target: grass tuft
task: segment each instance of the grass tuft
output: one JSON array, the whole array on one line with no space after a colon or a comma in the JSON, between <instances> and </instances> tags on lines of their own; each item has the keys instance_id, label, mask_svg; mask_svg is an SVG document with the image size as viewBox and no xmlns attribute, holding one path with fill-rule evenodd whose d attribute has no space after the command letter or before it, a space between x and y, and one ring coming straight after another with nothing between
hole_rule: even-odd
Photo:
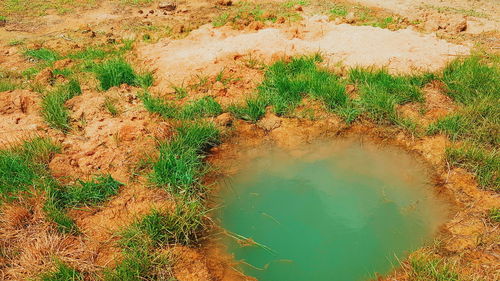
<instances>
[{"instance_id":1,"label":"grass tuft","mask_svg":"<svg viewBox=\"0 0 500 281\"><path fill-rule=\"evenodd\" d=\"M246 100L246 104L243 106L233 105L229 107L229 111L236 117L245 120L255 122L262 118L265 114L267 103L264 99L258 98L251 98Z\"/></svg>"},{"instance_id":2,"label":"grass tuft","mask_svg":"<svg viewBox=\"0 0 500 281\"><path fill-rule=\"evenodd\" d=\"M451 265L447 264L441 260L434 258L430 258L426 256L422 255L418 255L410 258L409 262L411 271L410 272L410 279L417 281L460 281L459 275L455 271Z\"/></svg>"},{"instance_id":3,"label":"grass tuft","mask_svg":"<svg viewBox=\"0 0 500 281\"><path fill-rule=\"evenodd\" d=\"M150 177L151 181L157 185L162 186L166 185L174 194L191 193L198 191L198 182L204 171L202 160L204 151L211 146L217 144L219 137L219 131L212 123L200 122L193 122L195 123L185 124L178 128L176 137L169 142L161 143L159 148L160 154L158 161L153 166L153 171Z\"/></svg>"},{"instance_id":4,"label":"grass tuft","mask_svg":"<svg viewBox=\"0 0 500 281\"><path fill-rule=\"evenodd\" d=\"M42 115L47 123L52 127L60 130L64 132L68 132L70 128L69 121L69 113L67 109L64 104L68 100L72 98L77 95L81 94L81 88L79 82L75 80L71 80L71 81L52 92L45 95L42 102Z\"/></svg>"},{"instance_id":5,"label":"grass tuft","mask_svg":"<svg viewBox=\"0 0 500 281\"><path fill-rule=\"evenodd\" d=\"M447 148L446 153L446 157L451 166L464 168L474 173L480 185L484 187L492 189L496 191L500 191L500 159L498 151L495 149L490 151L473 145L470 146L454 147Z\"/></svg>"},{"instance_id":6,"label":"grass tuft","mask_svg":"<svg viewBox=\"0 0 500 281\"><path fill-rule=\"evenodd\" d=\"M43 281L83 281L84 277L82 273L73 268L72 268L65 264L60 261L57 261L55 270L50 272L45 273L40 276L40 280Z\"/></svg>"},{"instance_id":7,"label":"grass tuft","mask_svg":"<svg viewBox=\"0 0 500 281\"><path fill-rule=\"evenodd\" d=\"M139 95L140 99L142 100L145 107L149 112L156 113L163 117L167 119L174 118L176 117L178 113L178 109L173 105L167 102L160 98L153 97L149 92L145 91L145 92Z\"/></svg>"},{"instance_id":8,"label":"grass tuft","mask_svg":"<svg viewBox=\"0 0 500 281\"><path fill-rule=\"evenodd\" d=\"M58 147L48 139L39 137L24 142L21 146L6 150L0 150L0 201L5 200L11 200L17 198L21 192L27 191L31 187L40 182L49 175L46 172L48 163L54 154L60 151Z\"/></svg>"},{"instance_id":9,"label":"grass tuft","mask_svg":"<svg viewBox=\"0 0 500 281\"><path fill-rule=\"evenodd\" d=\"M355 68L350 71L349 76L350 81L354 82L359 88L361 109L377 122L389 122L396 125L402 123L401 119L398 115L395 106L410 102L420 102L424 100L419 87L427 80L419 77L405 76L395 76L391 75L385 70L372 71L359 68Z\"/></svg>"},{"instance_id":10,"label":"grass tuft","mask_svg":"<svg viewBox=\"0 0 500 281\"><path fill-rule=\"evenodd\" d=\"M50 62L54 62L60 59L61 57L58 53L52 50L44 48L39 48L41 49L30 49L25 51L24 54L26 56L37 60Z\"/></svg>"},{"instance_id":11,"label":"grass tuft","mask_svg":"<svg viewBox=\"0 0 500 281\"><path fill-rule=\"evenodd\" d=\"M147 215L122 232L121 245L130 248L136 247L145 241L151 244L152 247L162 247L166 245L173 244L193 245L197 242L200 232L205 229L204 217L206 216L207 211L203 205L197 200L191 200L176 204L174 211L170 213L156 210Z\"/></svg>"},{"instance_id":12,"label":"grass tuft","mask_svg":"<svg viewBox=\"0 0 500 281\"><path fill-rule=\"evenodd\" d=\"M500 72L498 67L487 65L486 63L482 62L480 57L474 56L461 60L454 60L443 72L443 80L446 84L448 88L447 91L448 95L458 102L465 104L469 104L479 99L488 97L498 99L500 96Z\"/></svg>"},{"instance_id":13,"label":"grass tuft","mask_svg":"<svg viewBox=\"0 0 500 281\"><path fill-rule=\"evenodd\" d=\"M180 113L180 118L185 119L193 119L205 117L214 117L222 113L222 108L220 104L215 101L212 97L208 96L195 101L194 101L187 105L183 107L182 111Z\"/></svg>"},{"instance_id":14,"label":"grass tuft","mask_svg":"<svg viewBox=\"0 0 500 281\"><path fill-rule=\"evenodd\" d=\"M93 69L100 83L101 90L107 90L112 87L116 86L120 86L121 84L136 85L136 73L128 62L121 58L115 58L102 63L98 65Z\"/></svg>"}]
</instances>

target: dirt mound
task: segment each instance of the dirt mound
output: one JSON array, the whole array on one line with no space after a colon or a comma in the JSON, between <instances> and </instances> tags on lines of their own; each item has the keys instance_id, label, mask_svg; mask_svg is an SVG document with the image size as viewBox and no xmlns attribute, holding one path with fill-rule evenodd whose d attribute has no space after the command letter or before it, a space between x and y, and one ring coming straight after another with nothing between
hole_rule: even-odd
<instances>
[{"instance_id":1,"label":"dirt mound","mask_svg":"<svg viewBox=\"0 0 500 281\"><path fill-rule=\"evenodd\" d=\"M469 48L453 44L437 38L433 35L424 35L409 29L395 31L367 26L354 26L346 24L337 25L327 21L326 17L316 16L306 20L296 26L280 28L270 28L262 29L256 32L239 32L225 27L217 29L208 24L193 32L186 38L182 40L172 40L162 41L156 44L144 46L139 49L139 53L161 77L164 82L179 83L187 79L187 73L193 73L214 74L224 68L224 60L229 59L233 60L248 54L252 54L265 61L285 55L300 55L321 52L328 64L342 63L350 67L361 66L369 66L388 67L391 72L408 72L416 70L436 70L442 67L455 56L468 54Z\"/></svg>"},{"instance_id":2,"label":"dirt mound","mask_svg":"<svg viewBox=\"0 0 500 281\"><path fill-rule=\"evenodd\" d=\"M64 153L56 155L50 164L53 175L59 177L87 178L92 175L103 173L110 173L113 177L122 182L127 182L133 165L146 154L155 149L155 138L163 138L159 135L163 133L168 134L168 126L161 122L155 125L155 121L140 105L136 95L131 93L128 89L120 89L114 88L106 95L114 97L117 106L122 112L113 118L104 106L106 99L100 92L87 92L68 101L67 106L72 109L71 118L76 129L81 131L66 137L62 143L64 149Z\"/></svg>"},{"instance_id":3,"label":"dirt mound","mask_svg":"<svg viewBox=\"0 0 500 281\"><path fill-rule=\"evenodd\" d=\"M0 93L0 147L8 145L43 134L47 127L44 123L43 119L40 115L40 105L39 107L40 99L39 94L31 92L27 90L15 90L12 91Z\"/></svg>"}]
</instances>

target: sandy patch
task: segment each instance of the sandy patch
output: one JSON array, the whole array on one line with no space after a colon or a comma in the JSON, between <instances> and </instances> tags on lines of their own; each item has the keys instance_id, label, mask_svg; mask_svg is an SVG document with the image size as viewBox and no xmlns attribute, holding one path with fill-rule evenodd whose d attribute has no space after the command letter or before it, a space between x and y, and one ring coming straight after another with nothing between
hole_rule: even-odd
<instances>
[{"instance_id":1,"label":"sandy patch","mask_svg":"<svg viewBox=\"0 0 500 281\"><path fill-rule=\"evenodd\" d=\"M217 29L208 24L193 32L185 39L176 41L167 39L156 44L143 46L138 52L152 68L157 70L157 75L161 77L164 83L180 83L194 73L213 74L223 69L227 59L233 60L248 54L252 54L264 60L268 60L286 55L296 55L320 52L324 55L326 62L330 64L342 63L350 67L361 66L369 66L386 67L393 72L409 72L419 70L436 70L442 67L449 61L459 55L466 55L469 51L468 47L452 44L437 38L433 35L424 35L409 29L395 31L367 26L354 26L346 24L337 25L326 21L324 17L315 17L302 22L299 26L283 28L267 28L254 32L238 32L225 27Z\"/></svg>"}]
</instances>

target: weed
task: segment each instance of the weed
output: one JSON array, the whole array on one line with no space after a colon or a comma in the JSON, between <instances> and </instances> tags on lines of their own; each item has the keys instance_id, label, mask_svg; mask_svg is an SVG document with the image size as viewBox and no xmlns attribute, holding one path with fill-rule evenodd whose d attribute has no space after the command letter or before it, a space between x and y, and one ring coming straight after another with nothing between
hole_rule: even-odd
<instances>
[{"instance_id":1,"label":"weed","mask_svg":"<svg viewBox=\"0 0 500 281\"><path fill-rule=\"evenodd\" d=\"M332 9L330 9L329 13L335 16L342 17L343 17L347 16L348 12L347 8L343 6L339 5L335 5Z\"/></svg>"},{"instance_id":2,"label":"weed","mask_svg":"<svg viewBox=\"0 0 500 281\"><path fill-rule=\"evenodd\" d=\"M496 149L489 151L473 145L447 148L446 155L448 162L453 166L464 168L474 173L480 185L498 191L500 190L500 158Z\"/></svg>"},{"instance_id":3,"label":"weed","mask_svg":"<svg viewBox=\"0 0 500 281\"><path fill-rule=\"evenodd\" d=\"M172 90L173 88L175 94L176 94L178 99L181 99L187 96L188 94L188 93L187 89L183 87L173 86L172 85Z\"/></svg>"},{"instance_id":4,"label":"weed","mask_svg":"<svg viewBox=\"0 0 500 281\"><path fill-rule=\"evenodd\" d=\"M204 117L213 117L218 115L222 113L222 108L220 104L215 101L212 97L208 96L192 102L184 107L180 113L180 117L183 119L192 119Z\"/></svg>"},{"instance_id":5,"label":"weed","mask_svg":"<svg viewBox=\"0 0 500 281\"><path fill-rule=\"evenodd\" d=\"M258 97L256 98L251 98L246 100L245 106L232 105L227 109L236 117L245 120L255 122L264 116L267 104L267 102L263 99Z\"/></svg>"},{"instance_id":6,"label":"weed","mask_svg":"<svg viewBox=\"0 0 500 281\"><path fill-rule=\"evenodd\" d=\"M150 241L153 247L161 247L170 244L176 244L191 245L197 242L201 231L205 229L204 218L207 212L202 204L197 200L190 200L182 203L178 202L173 212L170 213L156 210L153 210L150 214L145 216L123 232L121 242L125 246L129 248L137 247L143 241Z\"/></svg>"},{"instance_id":7,"label":"weed","mask_svg":"<svg viewBox=\"0 0 500 281\"><path fill-rule=\"evenodd\" d=\"M360 100L362 110L366 112L377 122L384 122L388 121L395 125L402 122L396 111L396 106L402 104L409 102L421 102L423 98L419 87L426 79L407 76L392 76L385 70L370 71L358 68L350 70L349 79L358 85L361 99Z\"/></svg>"},{"instance_id":8,"label":"weed","mask_svg":"<svg viewBox=\"0 0 500 281\"><path fill-rule=\"evenodd\" d=\"M22 45L24 44L24 40L23 39L20 39L16 40L12 40L8 42L8 45L11 46L17 46Z\"/></svg>"},{"instance_id":9,"label":"weed","mask_svg":"<svg viewBox=\"0 0 500 281\"><path fill-rule=\"evenodd\" d=\"M66 101L72 98L77 95L81 94L81 88L79 82L75 80L71 80L71 81L52 92L45 95L42 101L42 115L47 123L52 127L66 132L70 129L69 122L69 113L67 109L64 105Z\"/></svg>"},{"instance_id":10,"label":"weed","mask_svg":"<svg viewBox=\"0 0 500 281\"><path fill-rule=\"evenodd\" d=\"M151 181L159 186L167 185L168 188L175 193L195 192L197 189L192 187L196 185L200 178L204 173L202 158L205 149L216 144L219 138L219 132L213 124L202 122L193 122L195 123L185 124L177 128L177 135L172 141L165 143L161 143L159 147L160 156L156 163L153 164L153 171L150 176Z\"/></svg>"},{"instance_id":11,"label":"weed","mask_svg":"<svg viewBox=\"0 0 500 281\"><path fill-rule=\"evenodd\" d=\"M52 201L48 200L45 204L43 209L45 213L47 220L51 221L56 224L57 230L62 233L77 233L78 231L76 224L73 219L68 216L65 211L53 205Z\"/></svg>"},{"instance_id":12,"label":"weed","mask_svg":"<svg viewBox=\"0 0 500 281\"><path fill-rule=\"evenodd\" d=\"M115 102L117 102L113 99L107 96L105 99L103 106L113 117L118 116L120 112L118 108L116 107Z\"/></svg>"},{"instance_id":13,"label":"weed","mask_svg":"<svg viewBox=\"0 0 500 281\"><path fill-rule=\"evenodd\" d=\"M178 114L178 109L173 105L167 102L160 98L156 98L152 96L149 92L146 91L140 95L139 96L147 110L153 113L156 113L163 117L167 119L176 117Z\"/></svg>"},{"instance_id":14,"label":"weed","mask_svg":"<svg viewBox=\"0 0 500 281\"><path fill-rule=\"evenodd\" d=\"M154 79L153 74L149 72L141 75L136 75L136 85L146 89L153 85Z\"/></svg>"},{"instance_id":15,"label":"weed","mask_svg":"<svg viewBox=\"0 0 500 281\"><path fill-rule=\"evenodd\" d=\"M6 150L0 150L0 199L11 200L16 198L23 192L27 190L38 182L42 181L47 175L46 168L52 156L59 151L59 147L53 144L49 139L43 138L35 138L29 141L25 141L21 146Z\"/></svg>"},{"instance_id":16,"label":"weed","mask_svg":"<svg viewBox=\"0 0 500 281\"><path fill-rule=\"evenodd\" d=\"M68 55L69 58L76 59L89 60L102 59L106 58L109 54L107 51L93 47L89 47L82 50Z\"/></svg>"},{"instance_id":17,"label":"weed","mask_svg":"<svg viewBox=\"0 0 500 281\"><path fill-rule=\"evenodd\" d=\"M38 60L50 62L54 62L60 59L61 57L58 53L52 50L44 48L39 48L41 49L29 49L24 52L24 55L32 58Z\"/></svg>"},{"instance_id":18,"label":"weed","mask_svg":"<svg viewBox=\"0 0 500 281\"><path fill-rule=\"evenodd\" d=\"M63 208L72 207L91 206L99 204L105 201L110 197L117 194L119 187L123 185L123 184L115 180L109 175L103 175L92 178L90 181L84 181L78 180L76 185L63 186L58 187L58 189L54 189L52 193L52 199L56 207L63 209Z\"/></svg>"},{"instance_id":19,"label":"weed","mask_svg":"<svg viewBox=\"0 0 500 281\"><path fill-rule=\"evenodd\" d=\"M40 278L41 281L83 281L84 279L83 274L75 269L70 267L62 262L61 261L57 261L55 270L53 271L42 274Z\"/></svg>"},{"instance_id":20,"label":"weed","mask_svg":"<svg viewBox=\"0 0 500 281\"><path fill-rule=\"evenodd\" d=\"M229 22L229 17L231 16L227 13L224 13L220 15L214 18L213 17L212 24L215 27L219 27L223 26Z\"/></svg>"},{"instance_id":21,"label":"weed","mask_svg":"<svg viewBox=\"0 0 500 281\"><path fill-rule=\"evenodd\" d=\"M107 90L112 87L116 86L120 86L121 84L136 85L137 83L137 76L135 72L128 62L121 58L115 58L98 65L93 69L99 81L102 90Z\"/></svg>"},{"instance_id":22,"label":"weed","mask_svg":"<svg viewBox=\"0 0 500 281\"><path fill-rule=\"evenodd\" d=\"M496 222L500 222L500 208L492 208L489 213L489 217L492 221Z\"/></svg>"},{"instance_id":23,"label":"weed","mask_svg":"<svg viewBox=\"0 0 500 281\"><path fill-rule=\"evenodd\" d=\"M447 92L450 97L459 102L466 104L472 103L481 98L490 97L497 100L500 95L500 72L498 68L482 63L480 57L474 56L461 60L454 60L443 72L443 80L446 84L448 88Z\"/></svg>"},{"instance_id":24,"label":"weed","mask_svg":"<svg viewBox=\"0 0 500 281\"><path fill-rule=\"evenodd\" d=\"M447 264L441 260L437 259L430 258L422 255L417 255L419 256L414 256L409 259L411 280L420 281L458 281L460 280L459 276L451 265Z\"/></svg>"},{"instance_id":25,"label":"weed","mask_svg":"<svg viewBox=\"0 0 500 281\"><path fill-rule=\"evenodd\" d=\"M137 247L130 249L125 249L123 252L123 258L113 270L106 271L104 275L104 281L130 281L153 280L174 280L169 256L164 253L151 251L147 248L143 247Z\"/></svg>"}]
</instances>

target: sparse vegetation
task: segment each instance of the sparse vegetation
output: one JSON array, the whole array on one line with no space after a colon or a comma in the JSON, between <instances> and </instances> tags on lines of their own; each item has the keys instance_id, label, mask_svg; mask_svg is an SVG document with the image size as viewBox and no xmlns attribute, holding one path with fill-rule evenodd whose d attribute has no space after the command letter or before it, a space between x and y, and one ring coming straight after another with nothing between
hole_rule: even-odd
<instances>
[{"instance_id":1,"label":"sparse vegetation","mask_svg":"<svg viewBox=\"0 0 500 281\"><path fill-rule=\"evenodd\" d=\"M0 150L0 202L6 200L12 200L21 196L21 193L29 191L30 188L42 186L45 179L50 176L46 172L48 163L53 155L59 151L59 147L46 138L35 138L32 140L24 142L21 146L6 150Z\"/></svg>"},{"instance_id":2,"label":"sparse vegetation","mask_svg":"<svg viewBox=\"0 0 500 281\"><path fill-rule=\"evenodd\" d=\"M180 113L180 118L185 119L192 119L204 117L213 117L218 115L222 113L222 109L220 104L215 101L212 97L208 96L192 102L183 107Z\"/></svg>"},{"instance_id":3,"label":"sparse vegetation","mask_svg":"<svg viewBox=\"0 0 500 281\"><path fill-rule=\"evenodd\" d=\"M461 141L461 145L455 145L447 150L447 159L451 165L465 168L474 173L481 186L493 189L499 190L500 161L498 161L498 148L500 141L500 105L498 101L500 94L500 75L500 71L495 61L488 63L475 56L464 59L455 60L444 70L442 79L446 83L448 95L460 104L461 108L455 113L447 116L430 125L428 129L429 134L442 133L447 135L454 141Z\"/></svg>"},{"instance_id":4,"label":"sparse vegetation","mask_svg":"<svg viewBox=\"0 0 500 281\"><path fill-rule=\"evenodd\" d=\"M129 248L136 247L145 241L155 247L162 247L171 244L177 244L190 245L196 243L198 239L199 232L203 230L206 225L203 221L207 211L203 205L197 200L188 200L185 202L178 202L175 208L172 212L166 211L153 210L150 214L145 216L125 230L121 234L122 238L121 242L122 246Z\"/></svg>"},{"instance_id":5,"label":"sparse vegetation","mask_svg":"<svg viewBox=\"0 0 500 281\"><path fill-rule=\"evenodd\" d=\"M42 102L42 115L47 123L52 127L61 130L65 132L69 131L70 127L69 122L69 112L65 106L65 102L70 99L77 95L81 94L81 88L79 82L75 80L72 80L66 84L61 86L57 89L45 95Z\"/></svg>"},{"instance_id":6,"label":"sparse vegetation","mask_svg":"<svg viewBox=\"0 0 500 281\"><path fill-rule=\"evenodd\" d=\"M119 115L120 111L119 110L116 106L116 101L113 99L107 96L105 99L104 103L103 105L106 110L113 116L115 116Z\"/></svg>"},{"instance_id":7,"label":"sparse vegetation","mask_svg":"<svg viewBox=\"0 0 500 281\"><path fill-rule=\"evenodd\" d=\"M167 186L169 190L175 194L179 194L186 193L191 194L197 192L201 187L198 182L205 171L202 161L203 155L207 148L216 144L219 139L219 132L213 124L199 121L192 123L187 123L177 128L177 134L175 138L169 142L164 143L160 143L159 148L160 155L158 160L153 166L153 171L150 177L151 181L159 186Z\"/></svg>"},{"instance_id":8,"label":"sparse vegetation","mask_svg":"<svg viewBox=\"0 0 500 281\"><path fill-rule=\"evenodd\" d=\"M83 281L84 277L81 272L77 271L76 269L72 268L60 261L57 261L55 270L44 274L40 277L40 281Z\"/></svg>"},{"instance_id":9,"label":"sparse vegetation","mask_svg":"<svg viewBox=\"0 0 500 281\"><path fill-rule=\"evenodd\" d=\"M130 64L121 58L115 58L117 59L112 59L101 64L96 66L94 70L99 81L102 90L107 90L112 87L116 86L120 86L121 84L136 85L137 81L136 78L137 76Z\"/></svg>"},{"instance_id":10,"label":"sparse vegetation","mask_svg":"<svg viewBox=\"0 0 500 281\"><path fill-rule=\"evenodd\" d=\"M59 54L52 50L44 48L39 48L41 49L29 49L24 52L25 56L38 60L50 62L54 62L60 59L61 57Z\"/></svg>"},{"instance_id":11,"label":"sparse vegetation","mask_svg":"<svg viewBox=\"0 0 500 281\"><path fill-rule=\"evenodd\" d=\"M424 254L418 254L410 257L409 262L410 268L410 272L409 272L411 280L420 281L459 281L461 280L452 265L448 264L441 260L436 258L432 258Z\"/></svg>"},{"instance_id":12,"label":"sparse vegetation","mask_svg":"<svg viewBox=\"0 0 500 281\"><path fill-rule=\"evenodd\" d=\"M490 210L489 214L489 218L493 221L498 223L499 221L500 223L500 208L494 208Z\"/></svg>"}]
</instances>

